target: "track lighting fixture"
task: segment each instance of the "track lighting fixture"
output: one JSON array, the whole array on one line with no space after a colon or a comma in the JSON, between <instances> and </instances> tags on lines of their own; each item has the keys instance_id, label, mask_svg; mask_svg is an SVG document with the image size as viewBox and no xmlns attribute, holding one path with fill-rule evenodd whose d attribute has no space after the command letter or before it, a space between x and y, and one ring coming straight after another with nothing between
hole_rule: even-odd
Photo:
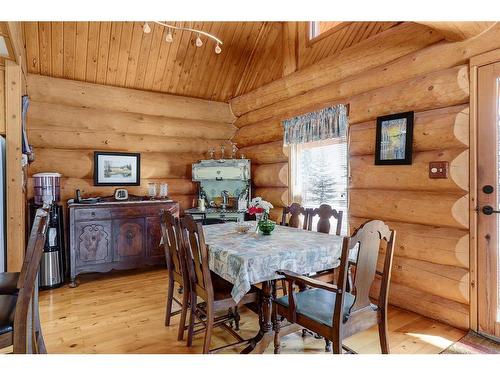
<instances>
[{"instance_id":1,"label":"track lighting fixture","mask_svg":"<svg viewBox=\"0 0 500 375\"><path fill-rule=\"evenodd\" d=\"M196 29L188 27L177 26L158 21L152 21L155 23L168 29L165 39L166 42L171 43L173 42L173 30L180 30L189 32L196 33L196 37L195 42L196 47L202 47L204 43L201 37L202 35L208 38L208 40L212 40L216 43L215 50L216 55L222 52L221 46L223 42L215 36L209 33ZM143 27L144 33L150 33L152 30L148 22L144 22Z\"/></svg>"}]
</instances>

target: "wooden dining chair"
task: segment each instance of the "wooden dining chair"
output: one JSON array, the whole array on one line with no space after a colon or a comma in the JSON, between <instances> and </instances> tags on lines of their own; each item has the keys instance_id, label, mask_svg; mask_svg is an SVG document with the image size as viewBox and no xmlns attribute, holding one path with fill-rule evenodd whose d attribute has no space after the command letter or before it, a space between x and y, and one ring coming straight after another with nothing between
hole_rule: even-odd
<instances>
[{"instance_id":1,"label":"wooden dining chair","mask_svg":"<svg viewBox=\"0 0 500 375\"><path fill-rule=\"evenodd\" d=\"M186 265L185 256L180 238L181 232L179 219L172 214L169 210L164 210L161 214L161 226L167 267L168 269L168 281L165 322L165 326L169 326L171 322L171 317L181 313L178 334L178 341L183 340L184 333L186 325L186 318L189 305L190 285ZM182 292L182 302L176 299L174 293L174 285L176 282L179 286L179 288ZM172 312L173 300L182 307L179 311Z\"/></svg>"},{"instance_id":2,"label":"wooden dining chair","mask_svg":"<svg viewBox=\"0 0 500 375\"><path fill-rule=\"evenodd\" d=\"M254 287L237 303L232 299L231 292L233 285L210 271L208 261L208 250L205 242L202 224L196 222L191 216L188 215L181 219L181 237L184 245L186 264L191 285L190 302L190 315L188 333L188 346L192 346L193 335L204 330L205 334L203 349L203 353L212 353L232 347L242 345L250 341L243 339L228 323L236 318L236 328L239 329L239 316L236 308L241 305L258 303L259 290ZM219 326L228 331L238 342L215 349L210 350L211 337L213 328ZM199 320L204 327L194 332L195 319ZM196 304L198 296L206 304ZM228 312L217 317L216 313L221 311Z\"/></svg>"},{"instance_id":3,"label":"wooden dining chair","mask_svg":"<svg viewBox=\"0 0 500 375\"><path fill-rule=\"evenodd\" d=\"M338 236L341 235L343 216L343 211L337 211L327 204L321 204L319 207L314 209L312 213L308 216L309 220L308 225L308 230L313 230L312 220L316 216L320 216L316 226L316 231L321 233L330 234L331 228L331 217L336 220L335 230L334 234ZM338 276L338 268L321 271L309 276L311 277L325 282L336 283Z\"/></svg>"},{"instance_id":4,"label":"wooden dining chair","mask_svg":"<svg viewBox=\"0 0 500 375\"><path fill-rule=\"evenodd\" d=\"M42 208L37 210L28 242L27 249L17 284L17 293L0 295L0 349L13 345L14 354L40 353L46 353L45 344L44 345L39 319L36 315L38 311L38 301L34 298L36 287L37 276L45 243L46 237L48 218L48 209Z\"/></svg>"},{"instance_id":5,"label":"wooden dining chair","mask_svg":"<svg viewBox=\"0 0 500 375\"><path fill-rule=\"evenodd\" d=\"M352 237L344 238L341 257L339 281L337 285L327 283L284 270L277 273L286 278L290 291L296 282L306 284L309 288L274 300L274 307L277 314L285 318L292 323L296 323L324 337L333 343L333 353L341 354L343 347L349 352L355 353L351 349L344 346L342 340L378 324L379 337L382 353L389 354L387 317L388 296L395 239L396 233L381 221L375 220L366 223L355 232ZM351 293L346 292L349 252L357 247L356 272ZM381 275L381 283L380 294L376 304L371 303L369 293L376 274ZM385 260L382 273L377 271L377 263L380 244L382 240L386 242ZM275 333L275 353L280 353L280 345L279 326Z\"/></svg>"},{"instance_id":6,"label":"wooden dining chair","mask_svg":"<svg viewBox=\"0 0 500 375\"><path fill-rule=\"evenodd\" d=\"M294 228L301 228L300 217L302 214L303 218L302 229L307 229L307 225L308 221L307 215L308 211L298 203L293 203L289 206L283 207L281 220L280 225L293 227Z\"/></svg>"}]
</instances>

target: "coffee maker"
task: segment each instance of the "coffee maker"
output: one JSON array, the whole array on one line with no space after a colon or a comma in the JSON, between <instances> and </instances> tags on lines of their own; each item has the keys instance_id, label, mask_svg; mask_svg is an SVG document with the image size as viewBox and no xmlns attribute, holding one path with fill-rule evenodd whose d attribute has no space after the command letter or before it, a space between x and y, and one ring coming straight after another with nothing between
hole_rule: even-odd
<instances>
[{"instance_id":1,"label":"coffee maker","mask_svg":"<svg viewBox=\"0 0 500 375\"><path fill-rule=\"evenodd\" d=\"M40 173L33 175L34 183L34 197L29 203L31 221L34 217L37 209L45 204L49 205L49 215L47 237L42 256L39 274L39 285L40 289L47 289L56 288L64 284L65 280L65 273L67 269L67 264L64 235L64 228L63 207L58 203L60 199L60 179L61 175L57 173Z\"/></svg>"}]
</instances>

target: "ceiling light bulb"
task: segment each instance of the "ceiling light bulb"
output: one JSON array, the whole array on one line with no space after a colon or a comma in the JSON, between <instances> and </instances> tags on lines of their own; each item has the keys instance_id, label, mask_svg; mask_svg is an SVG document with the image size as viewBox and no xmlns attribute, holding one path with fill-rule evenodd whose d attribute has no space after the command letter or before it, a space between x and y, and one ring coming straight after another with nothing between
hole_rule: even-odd
<instances>
[{"instance_id":1,"label":"ceiling light bulb","mask_svg":"<svg viewBox=\"0 0 500 375\"><path fill-rule=\"evenodd\" d=\"M200 37L198 33L198 35L196 39L195 44L197 47L201 47L203 44L203 42Z\"/></svg>"},{"instance_id":2,"label":"ceiling light bulb","mask_svg":"<svg viewBox=\"0 0 500 375\"><path fill-rule=\"evenodd\" d=\"M173 41L173 36L170 29L169 29L165 39L167 41L165 42L172 43Z\"/></svg>"},{"instance_id":3,"label":"ceiling light bulb","mask_svg":"<svg viewBox=\"0 0 500 375\"><path fill-rule=\"evenodd\" d=\"M221 47L220 47L219 43L217 43L215 48L215 52L216 54L220 54L222 51Z\"/></svg>"},{"instance_id":4,"label":"ceiling light bulb","mask_svg":"<svg viewBox=\"0 0 500 375\"><path fill-rule=\"evenodd\" d=\"M147 34L151 32L151 29L148 23L149 22L145 22L143 26L143 32Z\"/></svg>"}]
</instances>

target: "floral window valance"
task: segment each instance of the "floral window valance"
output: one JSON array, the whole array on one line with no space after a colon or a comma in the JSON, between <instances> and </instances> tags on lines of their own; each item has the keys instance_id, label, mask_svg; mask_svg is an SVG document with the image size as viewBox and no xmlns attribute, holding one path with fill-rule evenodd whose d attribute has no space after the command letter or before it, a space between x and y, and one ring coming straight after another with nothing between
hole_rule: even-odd
<instances>
[{"instance_id":1,"label":"floral window valance","mask_svg":"<svg viewBox=\"0 0 500 375\"><path fill-rule=\"evenodd\" d=\"M342 137L346 135L346 131L348 124L347 105L337 105L312 112L283 121L284 131L284 145L297 144Z\"/></svg>"}]
</instances>

